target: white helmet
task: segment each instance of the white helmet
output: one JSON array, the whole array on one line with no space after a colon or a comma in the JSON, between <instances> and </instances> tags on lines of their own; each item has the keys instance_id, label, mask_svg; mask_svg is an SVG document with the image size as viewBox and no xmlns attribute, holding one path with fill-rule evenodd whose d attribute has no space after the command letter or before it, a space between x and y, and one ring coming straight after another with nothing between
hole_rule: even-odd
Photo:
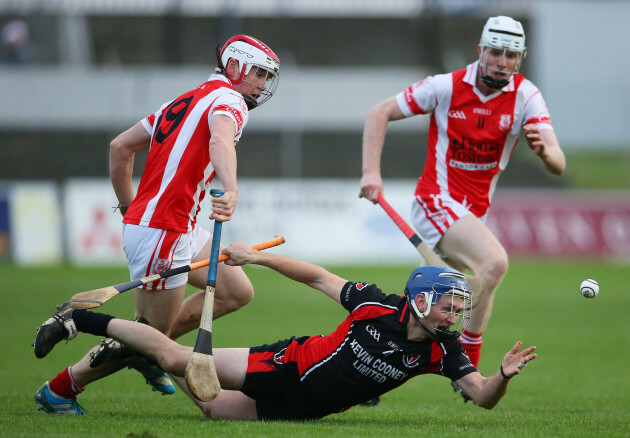
<instances>
[{"instance_id":1,"label":"white helmet","mask_svg":"<svg viewBox=\"0 0 630 438\"><path fill-rule=\"evenodd\" d=\"M483 54L485 48L489 48L506 52L511 52L521 54L521 59L526 56L525 36L522 24L510 17L504 16L496 16L488 19L483 29L479 44L481 47L481 54ZM484 83L492 88L500 89L508 84L511 74L517 72L520 65L520 59L517 63L514 69L507 78L499 79L492 76L487 71L489 67L483 63L480 58L480 65L486 69L485 74L482 73L481 79Z\"/></svg>"},{"instance_id":2,"label":"white helmet","mask_svg":"<svg viewBox=\"0 0 630 438\"><path fill-rule=\"evenodd\" d=\"M241 87L241 91L249 109L253 109L270 99L275 91L278 83L280 62L278 56L265 44L261 41L248 35L236 35L231 38L224 44L223 48L217 47L217 71L226 75L225 69L230 59L235 59L238 63L240 73L239 78L235 80L230 79L234 85L239 85L250 71L254 67L265 70L267 76L266 81L266 87L262 89L250 82L244 81L252 87L259 89L259 97L255 99L249 96Z\"/></svg>"},{"instance_id":3,"label":"white helmet","mask_svg":"<svg viewBox=\"0 0 630 438\"><path fill-rule=\"evenodd\" d=\"M480 41L480 46L510 51L511 52L524 53L526 49L525 44L525 34L521 23L507 16L499 16L495 17L490 17L487 21L483 29Z\"/></svg>"}]
</instances>

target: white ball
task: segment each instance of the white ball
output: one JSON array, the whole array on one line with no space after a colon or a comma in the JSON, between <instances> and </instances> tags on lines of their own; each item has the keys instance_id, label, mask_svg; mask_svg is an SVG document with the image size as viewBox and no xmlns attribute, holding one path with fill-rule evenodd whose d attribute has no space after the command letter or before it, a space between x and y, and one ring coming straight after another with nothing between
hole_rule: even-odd
<instances>
[{"instance_id":1,"label":"white ball","mask_svg":"<svg viewBox=\"0 0 630 438\"><path fill-rule=\"evenodd\" d=\"M583 296L587 298L593 298L598 295L599 290L599 286L596 280L591 279L587 279L582 282L580 287L580 291Z\"/></svg>"}]
</instances>

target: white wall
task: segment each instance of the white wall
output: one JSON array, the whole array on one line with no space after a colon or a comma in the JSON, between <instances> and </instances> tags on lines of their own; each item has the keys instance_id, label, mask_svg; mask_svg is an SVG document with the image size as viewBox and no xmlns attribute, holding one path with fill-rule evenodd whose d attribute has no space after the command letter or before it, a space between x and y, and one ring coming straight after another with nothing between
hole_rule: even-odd
<instances>
[{"instance_id":1,"label":"white wall","mask_svg":"<svg viewBox=\"0 0 630 438\"><path fill-rule=\"evenodd\" d=\"M630 1L573 1L565 0L541 1L532 11L531 29L526 29L530 51L526 60L532 70L532 77L542 92L551 113L552 122L562 144L583 148L595 145L603 149L613 146L630 148L627 131L630 111L627 106L630 99L630 56L628 56L630 44Z\"/></svg>"}]
</instances>

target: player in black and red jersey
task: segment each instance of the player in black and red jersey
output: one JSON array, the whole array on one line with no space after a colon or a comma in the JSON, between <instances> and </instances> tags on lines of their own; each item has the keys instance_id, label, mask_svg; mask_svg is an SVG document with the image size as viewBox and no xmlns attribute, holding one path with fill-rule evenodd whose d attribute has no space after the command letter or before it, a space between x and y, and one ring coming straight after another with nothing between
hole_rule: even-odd
<instances>
[{"instance_id":1,"label":"player in black and red jersey","mask_svg":"<svg viewBox=\"0 0 630 438\"><path fill-rule=\"evenodd\" d=\"M520 373L523 367L537 356L533 346L520 351L522 344L519 340L506 355L497 374L486 378L472 365L458 339L470 317L472 300L463 275L453 269L437 267L421 267L412 272L405 289L405 297L385 294L373 284L348 282L320 267L301 261L254 250L240 241L222 251L230 256L229 265L256 264L269 267L292 279L319 290L346 308L350 315L329 335L292 338L269 345L248 348L218 348L213 351L218 377L224 390L211 402L195 402L207 417L215 419L281 419L285 420L314 419L345 410L399 386L414 376L429 373L441 374L455 382L468 393L477 405L491 410L505 394L509 379ZM193 348L179 345L152 327L102 314L65 307L40 328L36 343L46 343L46 350L72 333L78 331L114 338L141 354L156 360L165 371L176 376L183 376Z\"/></svg>"}]
</instances>

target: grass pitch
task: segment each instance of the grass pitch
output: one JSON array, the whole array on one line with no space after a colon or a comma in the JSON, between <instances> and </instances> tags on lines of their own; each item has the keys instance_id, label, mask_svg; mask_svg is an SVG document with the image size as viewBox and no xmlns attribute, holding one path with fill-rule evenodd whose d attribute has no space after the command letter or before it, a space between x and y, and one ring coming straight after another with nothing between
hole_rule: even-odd
<instances>
[{"instance_id":1,"label":"grass pitch","mask_svg":"<svg viewBox=\"0 0 630 438\"><path fill-rule=\"evenodd\" d=\"M347 412L311 422L237 422L204 420L199 410L179 391L171 397L154 394L135 371L125 370L89 386L79 399L90 415L86 418L47 415L36 411L33 395L43 382L51 379L66 366L75 362L100 339L82 333L67 345L60 343L47 358L37 361L31 349L36 327L54 312L54 307L77 292L127 281L126 269L23 268L0 266L2 286L0 377L0 437L167 437L224 436L371 437L417 435L432 436L541 437L554 436L629 436L630 388L630 350L628 266L598 261L564 261L550 260L513 260L506 278L497 295L493 317L484 337L480 371L486 375L497 372L502 357L517 340L538 347L539 357L511 382L507 395L492 412L464 402L452 392L448 380L438 376L420 376L382 397L379 407L355 407ZM249 346L297 335L328 333L345 317L345 310L320 293L290 281L264 268L246 267L257 293L253 302L245 308L214 323L213 337L216 346ZM348 279L375 283L388 293L400 293L412 266L398 267L329 267L332 271ZM125 318L132 317L132 296L128 292L103 305L101 311ZM578 287L584 278L594 278L600 283L600 294L594 299L582 298ZM194 332L179 340L188 345L194 344Z\"/></svg>"}]
</instances>

